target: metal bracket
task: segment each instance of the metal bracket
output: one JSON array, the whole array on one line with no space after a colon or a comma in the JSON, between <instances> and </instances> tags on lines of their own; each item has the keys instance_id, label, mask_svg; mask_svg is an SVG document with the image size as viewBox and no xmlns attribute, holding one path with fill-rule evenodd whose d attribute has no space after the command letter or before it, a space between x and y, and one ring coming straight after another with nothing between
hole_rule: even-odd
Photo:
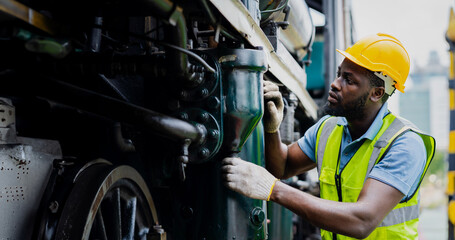
<instances>
[{"instance_id":1,"label":"metal bracket","mask_svg":"<svg viewBox=\"0 0 455 240\"><path fill-rule=\"evenodd\" d=\"M152 227L154 231L150 233L147 237L147 239L154 240L166 240L167 238L166 232L164 230L161 225L156 225Z\"/></svg>"},{"instance_id":2,"label":"metal bracket","mask_svg":"<svg viewBox=\"0 0 455 240\"><path fill-rule=\"evenodd\" d=\"M288 4L284 9L283 12L285 15L284 20L281 22L277 22L276 24L284 30L289 26L289 21L288 23L289 14L291 9Z\"/></svg>"},{"instance_id":3,"label":"metal bracket","mask_svg":"<svg viewBox=\"0 0 455 240\"><path fill-rule=\"evenodd\" d=\"M279 39L279 33L278 29L279 27L277 23L278 22L270 21L264 28L263 26L263 30L265 34L272 46L275 51L277 51L277 47Z\"/></svg>"},{"instance_id":4,"label":"metal bracket","mask_svg":"<svg viewBox=\"0 0 455 240\"><path fill-rule=\"evenodd\" d=\"M183 141L182 150L182 156L181 154L178 158L179 164L180 162L179 173L180 179L181 181L185 181L186 177L185 171L186 165L189 161L189 153L188 149L191 144L191 140L190 139L186 139Z\"/></svg>"},{"instance_id":5,"label":"metal bracket","mask_svg":"<svg viewBox=\"0 0 455 240\"><path fill-rule=\"evenodd\" d=\"M273 47L275 51L277 51L277 47L279 40L279 28L283 29L284 30L289 26L288 17L289 17L290 7L286 6L283 12L285 15L284 20L280 22L272 21L268 22L264 28L263 26L263 30Z\"/></svg>"}]
</instances>

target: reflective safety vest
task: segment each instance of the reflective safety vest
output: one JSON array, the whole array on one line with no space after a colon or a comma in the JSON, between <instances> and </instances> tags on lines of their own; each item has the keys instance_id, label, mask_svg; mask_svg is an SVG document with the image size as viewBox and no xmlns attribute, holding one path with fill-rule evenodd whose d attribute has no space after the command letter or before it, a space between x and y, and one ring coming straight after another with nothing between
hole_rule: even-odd
<instances>
[{"instance_id":1,"label":"reflective safety vest","mask_svg":"<svg viewBox=\"0 0 455 240\"><path fill-rule=\"evenodd\" d=\"M418 234L417 229L419 210L419 187L433 157L435 148L435 142L434 138L423 133L407 120L397 117L392 114L388 114L383 120L383 124L379 131L373 140L366 139L354 155L340 172L339 166L340 162L339 156L340 152L344 126L337 124L338 118L334 117L328 118L322 123L317 132L316 151L315 155L319 177L320 191L321 198L329 200L347 202L356 202L366 180L374 165L380 161L395 140L404 133L411 130L421 136L425 146L427 155L426 164L416 191L407 199L401 202L384 218L382 222L366 239L417 239ZM322 239L355 239L343 235L337 234L321 229Z\"/></svg>"}]
</instances>

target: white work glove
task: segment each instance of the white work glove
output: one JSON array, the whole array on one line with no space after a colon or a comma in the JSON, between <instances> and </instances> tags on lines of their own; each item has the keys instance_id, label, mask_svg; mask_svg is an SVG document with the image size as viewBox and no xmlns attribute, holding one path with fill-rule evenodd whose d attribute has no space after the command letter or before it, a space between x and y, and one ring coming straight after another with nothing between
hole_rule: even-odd
<instances>
[{"instance_id":1,"label":"white work glove","mask_svg":"<svg viewBox=\"0 0 455 240\"><path fill-rule=\"evenodd\" d=\"M268 172L265 168L243 160L239 158L225 158L222 162L223 165L221 169L222 171L226 186L230 189L251 198L269 201L272 192L276 182L278 179Z\"/></svg>"},{"instance_id":2,"label":"white work glove","mask_svg":"<svg viewBox=\"0 0 455 240\"><path fill-rule=\"evenodd\" d=\"M264 97L265 109L263 119L263 123L265 132L270 133L274 133L278 131L282 120L283 120L283 110L284 106L281 94L277 85L269 81L263 81Z\"/></svg>"}]
</instances>

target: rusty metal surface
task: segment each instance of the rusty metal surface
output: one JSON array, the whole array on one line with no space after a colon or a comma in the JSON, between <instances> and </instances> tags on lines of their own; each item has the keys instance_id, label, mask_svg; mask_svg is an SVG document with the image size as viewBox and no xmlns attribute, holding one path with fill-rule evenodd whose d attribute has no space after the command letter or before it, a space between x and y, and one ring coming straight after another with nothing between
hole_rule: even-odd
<instances>
[{"instance_id":1,"label":"rusty metal surface","mask_svg":"<svg viewBox=\"0 0 455 240\"><path fill-rule=\"evenodd\" d=\"M39 206L42 195L47 183L52 167L52 161L57 158L61 158L60 147L58 143L50 140L32 139L25 139L29 144L6 144L0 145L0 217L0 239L23 240L30 239L37 210Z\"/></svg>"},{"instance_id":2,"label":"rusty metal surface","mask_svg":"<svg viewBox=\"0 0 455 240\"><path fill-rule=\"evenodd\" d=\"M17 18L36 27L41 30L53 35L55 35L57 27L49 18L38 12L16 1L10 0L0 0L0 21L4 20L8 20L12 18Z\"/></svg>"},{"instance_id":3,"label":"rusty metal surface","mask_svg":"<svg viewBox=\"0 0 455 240\"><path fill-rule=\"evenodd\" d=\"M0 98L0 144L13 143L17 142L16 138L16 134L15 121L16 123L15 114L15 109L10 100L6 98Z\"/></svg>"}]
</instances>

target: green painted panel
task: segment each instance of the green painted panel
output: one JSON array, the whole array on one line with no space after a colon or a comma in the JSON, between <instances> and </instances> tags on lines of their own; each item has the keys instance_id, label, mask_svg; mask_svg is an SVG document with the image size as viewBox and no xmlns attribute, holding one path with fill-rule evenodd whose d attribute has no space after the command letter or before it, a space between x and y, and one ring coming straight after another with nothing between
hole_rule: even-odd
<instances>
[{"instance_id":1,"label":"green painted panel","mask_svg":"<svg viewBox=\"0 0 455 240\"><path fill-rule=\"evenodd\" d=\"M324 43L321 41L315 41L312 46L311 63L306 67L307 79L307 90L325 89L325 81L324 77L325 73L324 54Z\"/></svg>"}]
</instances>

